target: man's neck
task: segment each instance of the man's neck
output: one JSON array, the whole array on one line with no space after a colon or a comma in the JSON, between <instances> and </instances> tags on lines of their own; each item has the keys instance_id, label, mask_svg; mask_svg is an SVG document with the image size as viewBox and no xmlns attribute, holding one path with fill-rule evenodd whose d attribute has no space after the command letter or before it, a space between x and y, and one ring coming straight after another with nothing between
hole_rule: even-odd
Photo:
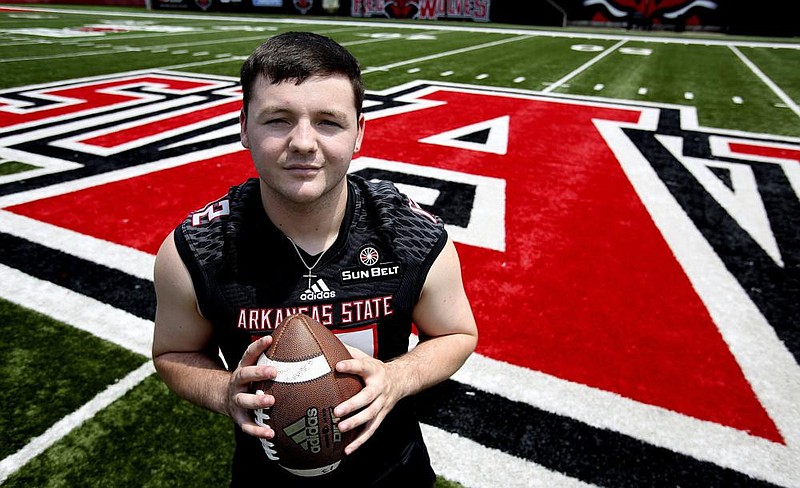
<instances>
[{"instance_id":1,"label":"man's neck","mask_svg":"<svg viewBox=\"0 0 800 488\"><path fill-rule=\"evenodd\" d=\"M292 242L310 255L316 255L326 250L336 241L340 227L346 213L348 192L346 180L344 180L342 186L331 191L316 202L305 204L298 204L294 202L288 202L284 199L273 194L261 184L261 196L265 211L268 217L278 229L286 235Z\"/></svg>"}]
</instances>

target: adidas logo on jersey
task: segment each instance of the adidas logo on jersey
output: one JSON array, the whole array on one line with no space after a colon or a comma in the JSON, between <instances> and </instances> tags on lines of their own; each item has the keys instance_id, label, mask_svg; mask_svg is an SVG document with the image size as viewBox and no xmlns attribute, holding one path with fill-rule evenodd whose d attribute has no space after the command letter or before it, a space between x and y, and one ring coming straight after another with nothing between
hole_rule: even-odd
<instances>
[{"instance_id":1,"label":"adidas logo on jersey","mask_svg":"<svg viewBox=\"0 0 800 488\"><path fill-rule=\"evenodd\" d=\"M300 299L306 301L325 299L333 298L336 296L336 292L330 289L322 279L319 279L316 283L300 295Z\"/></svg>"}]
</instances>

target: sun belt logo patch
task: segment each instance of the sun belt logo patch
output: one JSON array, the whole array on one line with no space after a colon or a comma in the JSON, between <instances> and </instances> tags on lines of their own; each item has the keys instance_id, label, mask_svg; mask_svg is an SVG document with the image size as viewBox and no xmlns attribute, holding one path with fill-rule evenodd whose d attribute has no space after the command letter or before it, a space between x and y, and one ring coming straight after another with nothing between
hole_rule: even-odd
<instances>
[{"instance_id":1,"label":"sun belt logo patch","mask_svg":"<svg viewBox=\"0 0 800 488\"><path fill-rule=\"evenodd\" d=\"M380 255L377 249L373 246L364 246L359 253L359 258L361 262L364 266L371 266L377 264L380 259Z\"/></svg>"},{"instance_id":2,"label":"sun belt logo patch","mask_svg":"<svg viewBox=\"0 0 800 488\"><path fill-rule=\"evenodd\" d=\"M402 274L402 265L398 262L391 262L381 263L381 255L377 248L371 245L365 245L359 250L358 257L361 266L341 269L339 273L341 284L355 284L370 281L392 279L399 278Z\"/></svg>"}]
</instances>

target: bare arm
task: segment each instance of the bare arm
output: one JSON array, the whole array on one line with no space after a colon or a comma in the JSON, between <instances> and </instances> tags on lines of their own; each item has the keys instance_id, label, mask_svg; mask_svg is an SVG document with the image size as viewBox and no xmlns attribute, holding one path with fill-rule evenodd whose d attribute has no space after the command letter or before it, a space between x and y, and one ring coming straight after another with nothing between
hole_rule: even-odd
<instances>
[{"instance_id":1,"label":"bare arm","mask_svg":"<svg viewBox=\"0 0 800 488\"><path fill-rule=\"evenodd\" d=\"M157 300L153 346L153 357L155 366L159 374L168 387L184 399L210 410L230 416L246 433L271 439L273 433L270 428L260 427L254 423L249 410L271 406L275 399L268 395L253 395L248 392L250 382L274 378L275 372L274 368L255 366L258 355L272 343L270 335L250 345L233 373L226 371L215 359L217 351L212 339L212 324L199 313L195 293L190 276L176 250L173 236L169 235L163 243L156 258L155 271L155 284Z\"/></svg>"},{"instance_id":2,"label":"bare arm","mask_svg":"<svg viewBox=\"0 0 800 488\"><path fill-rule=\"evenodd\" d=\"M363 433L345 449L348 454L354 451L368 439L399 400L436 384L448 378L459 369L474 350L477 343L478 331L463 285L459 260L455 247L449 240L430 270L419 301L413 312L413 319L420 333L420 342L414 349L392 361L385 363L356 352L356 359L337 363L337 370L357 374L364 378L366 386L360 393L337 407L335 412L338 417L343 417L365 406L363 411L339 423L340 430L347 431L363 424L365 428Z\"/></svg>"}]
</instances>

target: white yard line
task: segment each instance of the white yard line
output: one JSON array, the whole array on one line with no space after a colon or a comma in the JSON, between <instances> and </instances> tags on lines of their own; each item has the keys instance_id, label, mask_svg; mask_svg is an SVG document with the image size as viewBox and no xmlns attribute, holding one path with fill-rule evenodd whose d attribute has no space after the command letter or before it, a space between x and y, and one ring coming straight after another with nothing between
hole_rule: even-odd
<instances>
[{"instance_id":1,"label":"white yard line","mask_svg":"<svg viewBox=\"0 0 800 488\"><path fill-rule=\"evenodd\" d=\"M68 47L76 44L89 43L103 41L108 41L109 37L92 36L68 38L32 39L24 36L19 38L19 42L0 44L0 47L27 46L33 44L55 44ZM145 34L134 34L118 33L113 39L116 41L125 41L133 39L161 39L166 37L179 36L192 36L208 34L223 34L225 31L217 30L202 30L191 32L164 32Z\"/></svg>"},{"instance_id":2,"label":"white yard line","mask_svg":"<svg viewBox=\"0 0 800 488\"><path fill-rule=\"evenodd\" d=\"M765 84L781 99L781 101L799 117L800 117L800 107L775 83L768 77L734 45L728 46L733 53Z\"/></svg>"},{"instance_id":3,"label":"white yard line","mask_svg":"<svg viewBox=\"0 0 800 488\"><path fill-rule=\"evenodd\" d=\"M398 62L376 67L367 68L361 73L368 74L377 71L385 71L393 68L440 58L464 53L496 46L529 38L527 35L523 35L482 44L453 50L426 56Z\"/></svg>"},{"instance_id":4,"label":"white yard line","mask_svg":"<svg viewBox=\"0 0 800 488\"><path fill-rule=\"evenodd\" d=\"M29 443L14 454L7 457L0 462L0 484L23 466L81 425L114 402L137 385L143 380L155 372L152 361L148 361L117 382L111 385L77 410L58 421L42 434L33 439Z\"/></svg>"},{"instance_id":5,"label":"white yard line","mask_svg":"<svg viewBox=\"0 0 800 488\"><path fill-rule=\"evenodd\" d=\"M119 47L113 49L98 51L90 51L41 56L34 56L14 58L4 58L0 59L0 63L34 61L101 55L114 54L119 54L129 52L143 52L155 49L165 49L188 48L193 47L220 44L219 39L194 42L189 42L143 47L136 47L120 45ZM234 38L225 40L226 43L238 42L263 41L267 36L249 36L247 37Z\"/></svg>"},{"instance_id":6,"label":"white yard line","mask_svg":"<svg viewBox=\"0 0 800 488\"><path fill-rule=\"evenodd\" d=\"M602 59L615 51L629 40L627 38L621 40L610 48L605 50L598 55L563 77L542 90L543 93L548 93L558 88Z\"/></svg>"},{"instance_id":7,"label":"white yard line","mask_svg":"<svg viewBox=\"0 0 800 488\"><path fill-rule=\"evenodd\" d=\"M27 308L51 317L66 324L144 356L150 356L153 330L152 322L134 316L111 306L49 282L35 278L10 267L0 265L0 281L5 284L0 290L0 297ZM109 386L80 408L56 422L42 434L34 438L20 450L0 461L0 484L27 463L128 392L155 371L152 361L148 361L119 381ZM24 226L25 222L17 222Z\"/></svg>"},{"instance_id":8,"label":"white yard line","mask_svg":"<svg viewBox=\"0 0 800 488\"><path fill-rule=\"evenodd\" d=\"M217 59L200 61L188 63L184 63L153 68L151 69L160 70L179 70L201 66L224 63L237 62L237 66L247 59L247 56L231 56L229 57Z\"/></svg>"},{"instance_id":9,"label":"white yard line","mask_svg":"<svg viewBox=\"0 0 800 488\"><path fill-rule=\"evenodd\" d=\"M89 52L85 52L69 53L52 56L34 56L15 58L6 58L0 59L0 63L20 62L37 61L71 58L91 56L99 55L118 54L132 51L129 49L112 49L114 50L109 50Z\"/></svg>"}]
</instances>

